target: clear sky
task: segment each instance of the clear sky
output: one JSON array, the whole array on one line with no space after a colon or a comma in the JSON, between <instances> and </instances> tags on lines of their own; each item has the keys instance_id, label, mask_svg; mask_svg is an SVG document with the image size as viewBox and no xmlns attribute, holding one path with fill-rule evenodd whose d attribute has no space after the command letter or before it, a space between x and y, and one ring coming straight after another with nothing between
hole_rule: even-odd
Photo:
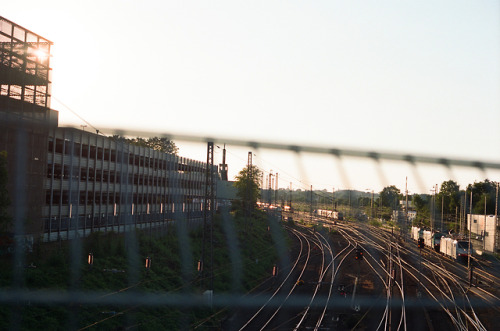
<instances>
[{"instance_id":1,"label":"clear sky","mask_svg":"<svg viewBox=\"0 0 500 331\"><path fill-rule=\"evenodd\" d=\"M60 111L60 125L84 124L58 101L65 104L94 126L125 128L305 144L424 154L500 162L500 2L491 0L454 1L332 1L170 1L166 0L116 1L92 1L20 0L1 3L0 15L53 41L53 108ZM403 190L406 175L412 192L428 191L432 185L450 179L447 173L432 174L423 170L421 174L424 182L417 188L414 174L409 170L394 170L389 166L383 166L387 177L383 181L372 163L365 169L360 165L344 163L345 171L354 170L347 180L331 173L338 172L334 160L299 163L293 155L282 158L263 153L259 162L268 171L272 169L283 174L283 186L296 179L302 187L375 189L392 184ZM229 147L228 160L231 177L246 164L246 151ZM179 143L181 155L205 161L205 146L196 150ZM484 180L484 174L474 174L462 177L457 174L455 179L463 186L475 180ZM491 180L500 180L498 173L486 174Z\"/></svg>"}]
</instances>

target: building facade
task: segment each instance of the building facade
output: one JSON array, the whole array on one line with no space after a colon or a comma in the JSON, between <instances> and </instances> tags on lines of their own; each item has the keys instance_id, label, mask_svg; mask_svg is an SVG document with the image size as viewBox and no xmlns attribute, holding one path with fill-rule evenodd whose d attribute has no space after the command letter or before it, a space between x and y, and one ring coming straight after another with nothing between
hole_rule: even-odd
<instances>
[{"instance_id":1,"label":"building facade","mask_svg":"<svg viewBox=\"0 0 500 331\"><path fill-rule=\"evenodd\" d=\"M471 232L471 238L474 245L475 250L478 250L488 252L496 252L498 249L498 244L495 240L497 236L497 221L495 215L489 215L467 214L467 230Z\"/></svg>"},{"instance_id":2,"label":"building facade","mask_svg":"<svg viewBox=\"0 0 500 331\"><path fill-rule=\"evenodd\" d=\"M13 219L12 230L15 236L45 241L63 240L85 236L96 231L110 231L121 232L137 228L152 228L166 225L169 221L178 220L197 223L203 220L207 203L207 183L216 183L217 167L206 163L127 143L125 139L115 138L72 128L58 127L58 113L50 108L51 69L49 63L51 42L0 16L0 151L7 151L8 190L11 200L9 211Z\"/></svg>"},{"instance_id":3,"label":"building facade","mask_svg":"<svg viewBox=\"0 0 500 331\"><path fill-rule=\"evenodd\" d=\"M51 93L51 83L50 50L52 42L0 16L0 151L7 152L7 168L8 176L7 189L10 194L10 205L7 213L13 217L12 225L14 232L21 233L27 232L31 233L36 232L38 227L35 220L40 218L43 199L43 187L47 153L48 133L51 127L57 126L57 117L56 112L50 109Z\"/></svg>"},{"instance_id":4,"label":"building facade","mask_svg":"<svg viewBox=\"0 0 500 331\"><path fill-rule=\"evenodd\" d=\"M47 170L44 189L45 193L45 202L43 210L43 238L47 241L83 236L95 231L111 231L120 232L131 226L141 228L162 225L177 218L192 221L203 220L205 189L207 169L206 163L126 143L123 139L116 139L72 128L58 128L50 132L48 143ZM217 168L212 166L212 176L216 176Z\"/></svg>"}]
</instances>

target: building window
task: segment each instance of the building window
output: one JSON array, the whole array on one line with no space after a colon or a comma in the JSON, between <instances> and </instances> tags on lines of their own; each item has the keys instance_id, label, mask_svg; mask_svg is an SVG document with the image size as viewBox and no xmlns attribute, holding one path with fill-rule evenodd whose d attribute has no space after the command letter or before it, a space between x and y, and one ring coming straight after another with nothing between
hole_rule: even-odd
<instances>
[{"instance_id":1,"label":"building window","mask_svg":"<svg viewBox=\"0 0 500 331\"><path fill-rule=\"evenodd\" d=\"M55 152L58 153L62 154L63 152L63 140L61 139L56 139L56 148Z\"/></svg>"},{"instance_id":2,"label":"building window","mask_svg":"<svg viewBox=\"0 0 500 331\"><path fill-rule=\"evenodd\" d=\"M82 146L82 157L87 158L88 158L88 145L84 144Z\"/></svg>"}]
</instances>

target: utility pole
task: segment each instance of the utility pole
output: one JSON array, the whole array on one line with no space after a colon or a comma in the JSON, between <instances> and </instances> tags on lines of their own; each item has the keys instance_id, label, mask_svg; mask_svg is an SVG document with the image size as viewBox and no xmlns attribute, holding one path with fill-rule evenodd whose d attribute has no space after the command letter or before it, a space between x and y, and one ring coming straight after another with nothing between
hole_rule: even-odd
<instances>
[{"instance_id":1,"label":"utility pole","mask_svg":"<svg viewBox=\"0 0 500 331\"><path fill-rule=\"evenodd\" d=\"M498 249L498 239L499 235L498 231L499 227L498 216L498 202L499 188L499 184L500 183L496 182L496 189L495 208L495 227L494 246L494 251L495 253Z\"/></svg>"},{"instance_id":2,"label":"utility pole","mask_svg":"<svg viewBox=\"0 0 500 331\"><path fill-rule=\"evenodd\" d=\"M437 203L436 201L437 201L436 199L438 198L437 195L439 191L438 188L438 184L435 184L435 208ZM439 223L439 229L442 230L442 224L443 220L442 217Z\"/></svg>"},{"instance_id":3,"label":"utility pole","mask_svg":"<svg viewBox=\"0 0 500 331\"><path fill-rule=\"evenodd\" d=\"M430 218L430 222L431 232L435 231L434 230L434 219L435 217L434 212L435 206L434 208L435 200L435 190L434 185L433 188L431 190L433 193L433 195L431 199L431 205Z\"/></svg>"},{"instance_id":4,"label":"utility pole","mask_svg":"<svg viewBox=\"0 0 500 331\"><path fill-rule=\"evenodd\" d=\"M278 173L276 173L275 176L276 177L275 184L275 206L277 206L278 201L277 197L278 193Z\"/></svg>"},{"instance_id":5,"label":"utility pole","mask_svg":"<svg viewBox=\"0 0 500 331\"><path fill-rule=\"evenodd\" d=\"M273 186L272 182L273 176L273 170L272 168L269 172L269 180L267 188L268 193L267 198L268 196L269 208L271 205L272 200L271 199L272 195L271 189Z\"/></svg>"},{"instance_id":6,"label":"utility pole","mask_svg":"<svg viewBox=\"0 0 500 331\"><path fill-rule=\"evenodd\" d=\"M351 191L349 188L349 216L351 216Z\"/></svg>"},{"instance_id":7,"label":"utility pole","mask_svg":"<svg viewBox=\"0 0 500 331\"><path fill-rule=\"evenodd\" d=\"M219 165L221 178L222 181L228 181L228 166L226 163L226 144L224 144L222 160L222 164Z\"/></svg>"},{"instance_id":8,"label":"utility pole","mask_svg":"<svg viewBox=\"0 0 500 331\"><path fill-rule=\"evenodd\" d=\"M374 190L371 190L371 207L370 218L373 219L373 213L374 197Z\"/></svg>"},{"instance_id":9,"label":"utility pole","mask_svg":"<svg viewBox=\"0 0 500 331\"><path fill-rule=\"evenodd\" d=\"M404 235L404 241L406 241L408 225L408 194L407 181L407 177L406 175L405 182L405 193L406 197L405 204L405 218Z\"/></svg>"},{"instance_id":10,"label":"utility pole","mask_svg":"<svg viewBox=\"0 0 500 331\"><path fill-rule=\"evenodd\" d=\"M311 224L313 220L313 197L312 184L310 187L310 214Z\"/></svg>"},{"instance_id":11,"label":"utility pole","mask_svg":"<svg viewBox=\"0 0 500 331\"><path fill-rule=\"evenodd\" d=\"M264 191L263 189L263 197L264 201L270 202L268 201L267 200L268 193L267 190L268 192L269 182L269 176L267 176L263 176L263 181L265 177L266 182L264 186L263 184Z\"/></svg>"},{"instance_id":12,"label":"utility pole","mask_svg":"<svg viewBox=\"0 0 500 331\"><path fill-rule=\"evenodd\" d=\"M253 180L253 172L252 155L252 151L248 152L247 167L247 183L246 187L247 193L247 201L244 201L245 205L246 205L245 212L247 220L246 219L245 223L248 223L248 219L250 216L251 210L253 206L253 196L252 192Z\"/></svg>"},{"instance_id":13,"label":"utility pole","mask_svg":"<svg viewBox=\"0 0 500 331\"><path fill-rule=\"evenodd\" d=\"M466 202L467 194L467 189L465 189L464 193L464 197L463 202L464 200L463 207L463 214L461 222L460 233L464 235L465 235L465 233L467 225L467 212L466 214L467 208L467 200Z\"/></svg>"},{"instance_id":14,"label":"utility pole","mask_svg":"<svg viewBox=\"0 0 500 331\"><path fill-rule=\"evenodd\" d=\"M486 225L486 214L487 200L487 196L485 193L484 198L485 198L484 207L484 216L483 231L482 235L483 245L483 252L485 251L486 245L485 247Z\"/></svg>"},{"instance_id":15,"label":"utility pole","mask_svg":"<svg viewBox=\"0 0 500 331\"><path fill-rule=\"evenodd\" d=\"M440 230L441 232L443 231L444 219L444 194L442 194L442 198L441 205L442 203L441 214L441 224L440 222L441 226Z\"/></svg>"},{"instance_id":16,"label":"utility pole","mask_svg":"<svg viewBox=\"0 0 500 331\"><path fill-rule=\"evenodd\" d=\"M389 270L388 279L388 287L389 295L388 293L389 301L389 307L388 330L392 330L391 321L392 323L392 288L393 284L392 273L393 275L392 245L390 241L389 243L389 257L388 266Z\"/></svg>"},{"instance_id":17,"label":"utility pole","mask_svg":"<svg viewBox=\"0 0 500 331\"><path fill-rule=\"evenodd\" d=\"M472 218L472 190L471 188L470 199L470 208L468 220L469 225L468 242L468 265L469 273L471 270L471 236Z\"/></svg>"},{"instance_id":18,"label":"utility pole","mask_svg":"<svg viewBox=\"0 0 500 331\"><path fill-rule=\"evenodd\" d=\"M248 175L249 175L249 179L253 179L253 174L252 170L253 170L252 152L248 152L247 168L249 172Z\"/></svg>"},{"instance_id":19,"label":"utility pole","mask_svg":"<svg viewBox=\"0 0 500 331\"><path fill-rule=\"evenodd\" d=\"M213 294L213 215L215 207L215 186L213 170L214 152L214 142L207 142L207 160L205 176L205 187L204 210L204 225L202 249L202 255L200 263L200 267L202 274L202 280L208 277L209 281L208 289L211 298ZM208 268L205 268L205 264L206 246L208 246L210 263Z\"/></svg>"},{"instance_id":20,"label":"utility pole","mask_svg":"<svg viewBox=\"0 0 500 331\"><path fill-rule=\"evenodd\" d=\"M335 206L334 193L335 189L333 186L332 191L332 211L335 211Z\"/></svg>"}]
</instances>

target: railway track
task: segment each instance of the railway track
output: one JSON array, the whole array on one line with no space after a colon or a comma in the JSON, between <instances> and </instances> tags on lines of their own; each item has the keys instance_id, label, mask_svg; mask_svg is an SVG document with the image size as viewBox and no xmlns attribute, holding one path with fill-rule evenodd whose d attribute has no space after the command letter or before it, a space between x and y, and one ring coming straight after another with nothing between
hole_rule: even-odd
<instances>
[{"instance_id":1,"label":"railway track","mask_svg":"<svg viewBox=\"0 0 500 331\"><path fill-rule=\"evenodd\" d=\"M479 299L490 305L495 305L498 310L498 298L493 294L483 289L473 287L469 287L466 280L464 267L456 263L443 258L431 251L425 251L423 256L419 256L413 249L409 249L402 245L397 244L400 249L408 256L407 260L416 261L422 259L422 264L423 269L415 267L415 263L403 260L402 266L408 276L413 278L414 281L418 281L421 290L427 294L427 299L434 299L434 304L438 304L443 312L446 313L450 321L456 329L463 330L486 330L487 328L482 322L475 308ZM388 237L386 233L375 230L380 241ZM494 282L494 277L489 280Z\"/></svg>"},{"instance_id":2,"label":"railway track","mask_svg":"<svg viewBox=\"0 0 500 331\"><path fill-rule=\"evenodd\" d=\"M441 328L463 330L487 330L491 328L481 320L484 312L478 302L484 305L494 305L495 311L500 311L499 298L485 288L468 286L465 267L443 258L430 250L418 251L414 242L406 242L389 232L376 228L351 224L339 224L334 227L337 234L335 240L330 231L328 235L304 226L287 229L296 242L295 255L289 268L284 268L274 280L273 288L260 296L261 306L254 309L245 322L240 325L236 330L313 330L344 329L347 324L338 319L356 315L356 323L347 329L364 325L376 330L424 330ZM477 274L484 284L490 286L499 280L486 267L478 267ZM362 261L354 261L355 249L362 249L365 254ZM377 285L366 291L366 281Z\"/></svg>"}]
</instances>

